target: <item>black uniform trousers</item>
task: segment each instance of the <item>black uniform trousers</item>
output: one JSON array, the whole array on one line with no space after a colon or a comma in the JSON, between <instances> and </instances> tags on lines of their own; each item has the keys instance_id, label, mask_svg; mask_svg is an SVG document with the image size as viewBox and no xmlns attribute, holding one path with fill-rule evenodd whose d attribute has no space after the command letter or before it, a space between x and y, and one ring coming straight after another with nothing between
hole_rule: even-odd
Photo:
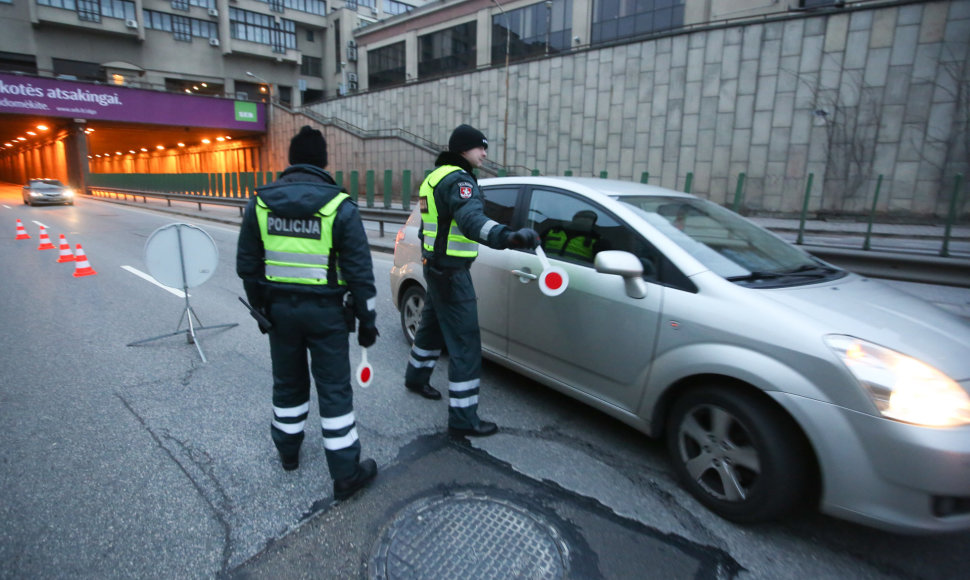
<instances>
[{"instance_id":1,"label":"black uniform trousers","mask_svg":"<svg viewBox=\"0 0 970 580\"><path fill-rule=\"evenodd\" d=\"M448 384L449 404L449 426L459 428L475 428L481 423L477 413L481 370L481 340L477 309L477 301L469 270L471 261L464 267L439 269L425 264L424 275L427 286L427 295L405 375L405 385L417 386L429 383L430 378L443 347L447 346L449 357Z\"/></svg>"},{"instance_id":2,"label":"black uniform trousers","mask_svg":"<svg viewBox=\"0 0 970 580\"><path fill-rule=\"evenodd\" d=\"M273 327L269 334L273 373L273 421L271 427L272 439L282 456L297 456L304 437L304 429L309 410L311 373L317 390L325 452L331 477L335 481L353 476L357 469L361 448L358 438L353 408L348 339L349 333L343 314L343 307L339 298L311 294L281 293L273 296L268 305Z\"/></svg>"}]
</instances>

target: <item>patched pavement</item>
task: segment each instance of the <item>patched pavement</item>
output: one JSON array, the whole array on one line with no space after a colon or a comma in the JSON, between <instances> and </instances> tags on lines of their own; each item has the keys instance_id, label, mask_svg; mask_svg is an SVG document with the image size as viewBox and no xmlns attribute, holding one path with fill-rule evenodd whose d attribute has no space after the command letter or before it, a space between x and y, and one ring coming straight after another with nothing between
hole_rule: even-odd
<instances>
[{"instance_id":1,"label":"patched pavement","mask_svg":"<svg viewBox=\"0 0 970 580\"><path fill-rule=\"evenodd\" d=\"M349 501L334 502L329 498L316 503L298 527L231 572L231 578L278 578L459 579L476 580L517 578L540 579L576 578L588 579L605 578L724 579L735 577L742 569L725 551L661 532L617 515L595 500L572 493L551 482L532 480L465 442L442 435L425 436L404 447L394 463L383 467L374 483Z\"/></svg>"}]
</instances>

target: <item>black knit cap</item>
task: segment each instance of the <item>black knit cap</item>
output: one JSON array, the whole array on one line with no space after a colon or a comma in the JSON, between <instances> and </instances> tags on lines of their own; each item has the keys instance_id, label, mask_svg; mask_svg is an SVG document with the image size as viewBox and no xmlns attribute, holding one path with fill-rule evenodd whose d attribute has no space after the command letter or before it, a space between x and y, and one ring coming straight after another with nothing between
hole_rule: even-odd
<instances>
[{"instance_id":1,"label":"black knit cap","mask_svg":"<svg viewBox=\"0 0 970 580\"><path fill-rule=\"evenodd\" d=\"M316 166L322 168L326 168L328 162L326 142L321 132L307 125L302 127L299 133L291 139L289 151L289 162L291 165L300 164L307 164Z\"/></svg>"},{"instance_id":2,"label":"black knit cap","mask_svg":"<svg viewBox=\"0 0 970 580\"><path fill-rule=\"evenodd\" d=\"M451 135L448 145L450 152L461 154L466 151L479 147L488 147L488 142L484 134L480 131L466 124L462 124L457 127Z\"/></svg>"}]
</instances>

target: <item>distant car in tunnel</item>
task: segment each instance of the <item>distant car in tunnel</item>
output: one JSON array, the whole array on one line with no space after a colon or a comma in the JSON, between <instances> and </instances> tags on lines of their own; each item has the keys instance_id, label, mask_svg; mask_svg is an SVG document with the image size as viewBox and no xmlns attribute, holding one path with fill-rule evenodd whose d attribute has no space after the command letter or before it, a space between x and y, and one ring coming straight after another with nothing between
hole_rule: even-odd
<instances>
[{"instance_id":1,"label":"distant car in tunnel","mask_svg":"<svg viewBox=\"0 0 970 580\"><path fill-rule=\"evenodd\" d=\"M74 205L74 198L75 194L73 189L56 179L37 178L28 180L27 184L23 186L22 191L23 203L28 205L45 204L63 204Z\"/></svg>"}]
</instances>

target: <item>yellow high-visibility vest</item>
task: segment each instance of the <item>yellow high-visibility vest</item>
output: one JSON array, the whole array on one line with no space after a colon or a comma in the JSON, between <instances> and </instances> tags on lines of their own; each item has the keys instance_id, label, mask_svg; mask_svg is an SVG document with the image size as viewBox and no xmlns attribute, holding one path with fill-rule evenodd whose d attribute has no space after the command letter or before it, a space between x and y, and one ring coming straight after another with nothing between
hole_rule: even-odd
<instances>
[{"instance_id":1,"label":"yellow high-visibility vest","mask_svg":"<svg viewBox=\"0 0 970 580\"><path fill-rule=\"evenodd\" d=\"M434 189L443 178L456 171L461 171L460 167L448 165L444 165L439 167L430 174L421 185L419 192L419 200L421 209L423 242L424 249L430 252L434 252L436 239L438 234L438 213L434 197ZM461 232L453 218L447 234L447 243L445 247L445 252L447 256L467 258L476 258L478 254L478 243L464 236Z\"/></svg>"},{"instance_id":2,"label":"yellow high-visibility vest","mask_svg":"<svg viewBox=\"0 0 970 580\"><path fill-rule=\"evenodd\" d=\"M275 282L315 285L326 285L328 281L334 219L339 205L350 196L342 191L312 216L305 218L285 218L274 215L257 195L256 214L265 250L265 279ZM338 272L338 284L345 285Z\"/></svg>"}]
</instances>

